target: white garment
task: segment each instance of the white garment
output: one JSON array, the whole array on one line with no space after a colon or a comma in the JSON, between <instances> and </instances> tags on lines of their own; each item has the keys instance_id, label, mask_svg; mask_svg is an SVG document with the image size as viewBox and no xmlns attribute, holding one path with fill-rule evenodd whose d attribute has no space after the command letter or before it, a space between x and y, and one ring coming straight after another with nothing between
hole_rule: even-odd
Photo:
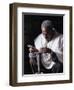
<instances>
[{"instance_id":1,"label":"white garment","mask_svg":"<svg viewBox=\"0 0 74 90\"><path fill-rule=\"evenodd\" d=\"M47 41L43 35L44 34L40 34L34 41L35 42L35 46L39 51L40 49L41 48L46 47L50 49L54 52L55 52L57 56L59 61L62 62L63 62L63 35L61 35L56 32L51 41L47 42ZM53 63L50 53L45 53L41 56L43 57L42 60L43 66L47 69L51 69L55 63L54 61Z\"/></svg>"}]
</instances>

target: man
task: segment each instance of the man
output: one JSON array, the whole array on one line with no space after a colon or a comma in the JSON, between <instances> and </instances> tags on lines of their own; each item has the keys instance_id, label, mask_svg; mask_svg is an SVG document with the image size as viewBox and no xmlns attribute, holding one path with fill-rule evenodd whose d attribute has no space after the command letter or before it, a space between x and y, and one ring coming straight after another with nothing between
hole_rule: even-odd
<instances>
[{"instance_id":1,"label":"man","mask_svg":"<svg viewBox=\"0 0 74 90\"><path fill-rule=\"evenodd\" d=\"M41 28L42 32L34 41L35 45L35 49L34 47L29 48L29 51L34 54L34 52L39 52L40 54L40 68L41 72L46 73L62 73L63 71L63 35L62 35L57 32L56 31L54 27L53 26L52 21L48 20L44 20L41 25ZM37 61L36 63L35 60L31 60L31 62L30 63L33 68L35 67L36 68Z\"/></svg>"}]
</instances>

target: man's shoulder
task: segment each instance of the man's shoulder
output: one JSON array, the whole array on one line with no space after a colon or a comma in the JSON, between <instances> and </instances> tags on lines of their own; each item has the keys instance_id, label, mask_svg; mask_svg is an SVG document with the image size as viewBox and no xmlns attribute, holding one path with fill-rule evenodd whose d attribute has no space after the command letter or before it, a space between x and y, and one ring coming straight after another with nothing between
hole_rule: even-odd
<instances>
[{"instance_id":1,"label":"man's shoulder","mask_svg":"<svg viewBox=\"0 0 74 90\"><path fill-rule=\"evenodd\" d=\"M39 41L41 39L42 35L43 34L39 34L35 39L34 41Z\"/></svg>"},{"instance_id":2,"label":"man's shoulder","mask_svg":"<svg viewBox=\"0 0 74 90\"><path fill-rule=\"evenodd\" d=\"M53 38L52 41L58 41L63 40L63 34L57 33L56 33Z\"/></svg>"},{"instance_id":3,"label":"man's shoulder","mask_svg":"<svg viewBox=\"0 0 74 90\"><path fill-rule=\"evenodd\" d=\"M58 38L61 39L63 39L63 34L59 34Z\"/></svg>"},{"instance_id":4,"label":"man's shoulder","mask_svg":"<svg viewBox=\"0 0 74 90\"><path fill-rule=\"evenodd\" d=\"M57 33L55 34L55 38L59 38L59 39L63 38L63 34Z\"/></svg>"}]
</instances>

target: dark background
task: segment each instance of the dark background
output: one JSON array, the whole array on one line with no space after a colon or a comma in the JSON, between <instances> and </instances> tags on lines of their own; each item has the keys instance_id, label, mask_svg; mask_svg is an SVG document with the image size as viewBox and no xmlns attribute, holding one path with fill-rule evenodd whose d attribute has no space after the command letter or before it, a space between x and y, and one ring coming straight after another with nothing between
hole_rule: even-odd
<instances>
[{"instance_id":1,"label":"dark background","mask_svg":"<svg viewBox=\"0 0 74 90\"><path fill-rule=\"evenodd\" d=\"M23 26L22 24L24 31L24 68L23 66L24 70L24 74L31 74L32 73L31 70L29 62L28 52L29 53L27 45L29 44L34 45L34 42L33 42L36 37L41 33L41 25L42 21L46 20L49 19L47 20L52 20L54 26L57 31L58 32L63 34L63 15L50 15L52 14L48 15L45 15L44 14L42 15L43 14L39 15L35 14L37 15L33 14L24 14L24 12L22 16L23 16L22 20L23 18Z\"/></svg>"}]
</instances>

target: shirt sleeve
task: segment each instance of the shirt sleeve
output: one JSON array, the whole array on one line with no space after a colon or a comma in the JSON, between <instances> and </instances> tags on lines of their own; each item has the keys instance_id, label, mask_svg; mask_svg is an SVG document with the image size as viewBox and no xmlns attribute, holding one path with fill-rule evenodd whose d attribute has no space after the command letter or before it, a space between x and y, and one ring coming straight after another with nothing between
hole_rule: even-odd
<instances>
[{"instance_id":1,"label":"shirt sleeve","mask_svg":"<svg viewBox=\"0 0 74 90\"><path fill-rule=\"evenodd\" d=\"M39 35L34 41L35 48L39 50L40 50L41 46L41 39Z\"/></svg>"}]
</instances>

